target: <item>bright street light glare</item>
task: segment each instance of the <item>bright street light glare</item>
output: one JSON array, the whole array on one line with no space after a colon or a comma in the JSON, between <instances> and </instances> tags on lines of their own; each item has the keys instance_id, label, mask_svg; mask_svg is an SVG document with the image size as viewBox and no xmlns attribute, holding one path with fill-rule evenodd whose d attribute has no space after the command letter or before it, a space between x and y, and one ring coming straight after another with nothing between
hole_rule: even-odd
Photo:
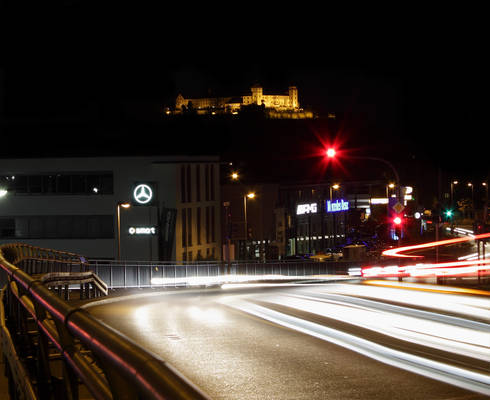
<instances>
[{"instance_id":1,"label":"bright street light glare","mask_svg":"<svg viewBox=\"0 0 490 400\"><path fill-rule=\"evenodd\" d=\"M8 193L7 190L3 189L0 189L0 197L3 197Z\"/></svg>"},{"instance_id":2,"label":"bright street light glare","mask_svg":"<svg viewBox=\"0 0 490 400\"><path fill-rule=\"evenodd\" d=\"M331 148L329 148L326 152L326 154L328 158L332 158L334 157L336 153L335 149Z\"/></svg>"},{"instance_id":3,"label":"bright street light glare","mask_svg":"<svg viewBox=\"0 0 490 400\"><path fill-rule=\"evenodd\" d=\"M255 193L251 192L252 193L248 193L247 196L248 198L253 199L255 197Z\"/></svg>"}]
</instances>

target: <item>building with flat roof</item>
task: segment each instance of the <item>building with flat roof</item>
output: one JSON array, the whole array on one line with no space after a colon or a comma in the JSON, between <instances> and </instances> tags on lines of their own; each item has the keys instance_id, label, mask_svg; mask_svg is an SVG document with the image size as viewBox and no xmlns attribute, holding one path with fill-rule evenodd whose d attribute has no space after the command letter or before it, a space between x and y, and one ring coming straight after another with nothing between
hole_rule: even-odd
<instances>
[{"instance_id":1,"label":"building with flat roof","mask_svg":"<svg viewBox=\"0 0 490 400\"><path fill-rule=\"evenodd\" d=\"M218 156L143 156L139 157L100 157L0 159L0 187L4 194L0 199L0 243L13 242L22 242L37 246L78 253L93 259L114 259L119 257L126 260L184 260L221 259L221 252L219 164ZM129 204L130 208L123 208L121 204Z\"/></svg>"}]
</instances>

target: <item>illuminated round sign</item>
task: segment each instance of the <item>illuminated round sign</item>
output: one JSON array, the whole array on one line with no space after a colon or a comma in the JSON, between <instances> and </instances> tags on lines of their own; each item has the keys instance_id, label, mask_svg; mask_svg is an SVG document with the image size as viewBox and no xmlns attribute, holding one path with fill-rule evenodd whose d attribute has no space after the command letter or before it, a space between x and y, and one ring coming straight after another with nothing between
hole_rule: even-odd
<instances>
[{"instance_id":1,"label":"illuminated round sign","mask_svg":"<svg viewBox=\"0 0 490 400\"><path fill-rule=\"evenodd\" d=\"M153 196L153 192L150 186L146 184L141 184L137 185L133 192L133 197L136 202L140 204L147 204L151 201Z\"/></svg>"}]
</instances>

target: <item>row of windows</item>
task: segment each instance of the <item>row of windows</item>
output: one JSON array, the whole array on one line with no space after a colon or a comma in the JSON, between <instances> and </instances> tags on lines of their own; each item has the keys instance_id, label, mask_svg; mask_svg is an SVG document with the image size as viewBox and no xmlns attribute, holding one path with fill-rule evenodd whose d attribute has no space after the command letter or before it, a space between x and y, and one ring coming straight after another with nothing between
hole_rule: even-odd
<instances>
[{"instance_id":1,"label":"row of windows","mask_svg":"<svg viewBox=\"0 0 490 400\"><path fill-rule=\"evenodd\" d=\"M200 207L196 208L195 216L196 220L196 245L202 245L202 239L205 239L205 243L207 244L216 242L215 215L215 206L206 206L204 214L205 219L204 223L205 233L205 238L201 238L202 230L202 208ZM193 208L185 208L181 210L182 235L181 238L182 248L193 246Z\"/></svg>"},{"instance_id":2,"label":"row of windows","mask_svg":"<svg viewBox=\"0 0 490 400\"><path fill-rule=\"evenodd\" d=\"M180 174L181 190L181 199L182 203L195 201L200 202L203 195L201 185L202 172L204 174L204 198L201 200L208 201L215 201L215 184L214 164L205 164L203 169L201 164L195 164L193 169L190 165L182 165ZM192 169L195 171L192 173Z\"/></svg>"},{"instance_id":3,"label":"row of windows","mask_svg":"<svg viewBox=\"0 0 490 400\"><path fill-rule=\"evenodd\" d=\"M53 216L28 216L6 217L0 217L0 238L39 239L59 239L70 238L93 239L114 238L114 219L113 215L57 215Z\"/></svg>"},{"instance_id":4,"label":"row of windows","mask_svg":"<svg viewBox=\"0 0 490 400\"><path fill-rule=\"evenodd\" d=\"M1 178L0 184L16 194L47 194L51 195L56 194L113 194L113 176L112 172L104 172L100 173L61 173L28 175L17 175L5 176Z\"/></svg>"},{"instance_id":5,"label":"row of windows","mask_svg":"<svg viewBox=\"0 0 490 400\"><path fill-rule=\"evenodd\" d=\"M216 260L216 249L217 248L214 247L210 248L206 248L206 252L204 255L203 253L200 249L198 250L197 251L195 260L193 258L193 253L192 251L184 252L182 254L182 260L185 261L194 261L211 260Z\"/></svg>"}]
</instances>

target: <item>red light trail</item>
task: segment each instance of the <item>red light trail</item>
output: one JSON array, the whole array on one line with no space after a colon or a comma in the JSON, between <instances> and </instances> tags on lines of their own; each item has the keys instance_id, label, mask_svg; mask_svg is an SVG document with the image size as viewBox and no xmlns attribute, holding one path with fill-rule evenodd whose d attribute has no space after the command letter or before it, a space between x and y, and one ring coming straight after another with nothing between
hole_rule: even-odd
<instances>
[{"instance_id":1,"label":"red light trail","mask_svg":"<svg viewBox=\"0 0 490 400\"><path fill-rule=\"evenodd\" d=\"M478 260L470 260L410 265L398 266L399 265L383 266L368 266L361 268L361 275L364 277L414 277L447 276L474 276L475 274L486 275L490 275L490 259L480 259ZM381 253L385 256L404 258L422 258L425 256L401 254L410 251L453 244L460 243L472 240L478 240L490 238L490 232L469 237L458 238L407 246L386 250Z\"/></svg>"},{"instance_id":2,"label":"red light trail","mask_svg":"<svg viewBox=\"0 0 490 400\"><path fill-rule=\"evenodd\" d=\"M427 248L458 243L464 242L466 241L482 239L490 237L490 233L483 233L485 234L476 235L471 237L467 237L451 239L434 242L425 243L417 245L408 246L391 249L383 251L382 255L395 257L412 258L421 258L424 256L411 255L399 254L402 252Z\"/></svg>"}]
</instances>

